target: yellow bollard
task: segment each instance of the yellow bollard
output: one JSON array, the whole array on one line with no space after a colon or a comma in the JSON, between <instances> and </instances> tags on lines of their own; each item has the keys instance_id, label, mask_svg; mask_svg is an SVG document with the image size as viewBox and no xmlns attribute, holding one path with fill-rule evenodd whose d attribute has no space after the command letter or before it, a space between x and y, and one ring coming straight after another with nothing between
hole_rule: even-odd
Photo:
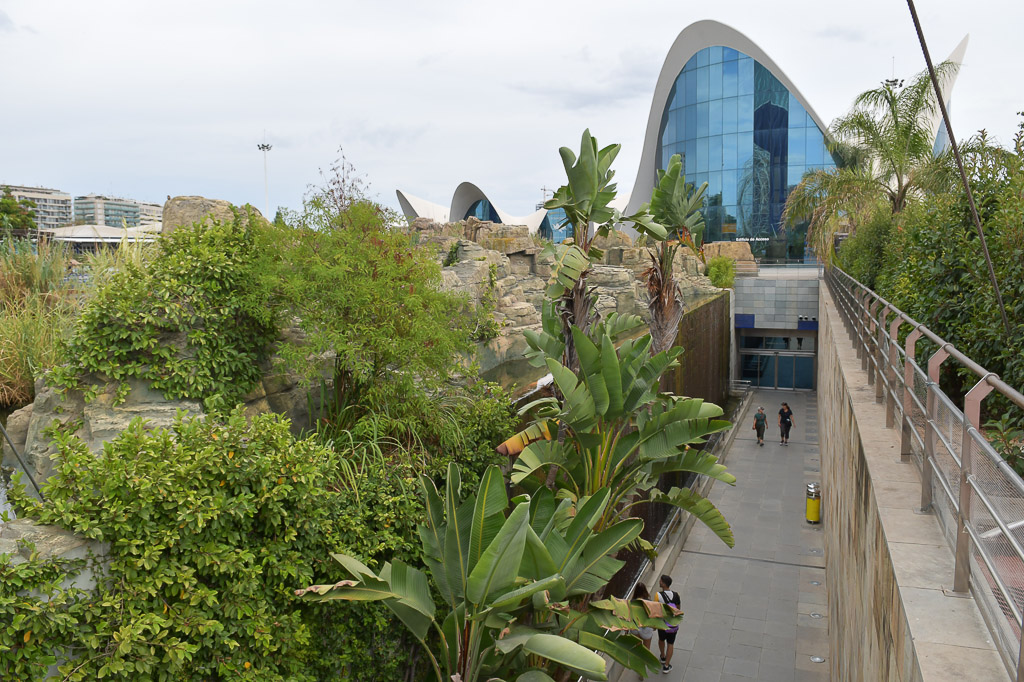
<instances>
[{"instance_id":1,"label":"yellow bollard","mask_svg":"<svg viewBox=\"0 0 1024 682\"><path fill-rule=\"evenodd\" d=\"M807 486L806 501L806 519L808 523L815 524L820 523L821 519L821 497L820 488L817 483L809 483Z\"/></svg>"}]
</instances>

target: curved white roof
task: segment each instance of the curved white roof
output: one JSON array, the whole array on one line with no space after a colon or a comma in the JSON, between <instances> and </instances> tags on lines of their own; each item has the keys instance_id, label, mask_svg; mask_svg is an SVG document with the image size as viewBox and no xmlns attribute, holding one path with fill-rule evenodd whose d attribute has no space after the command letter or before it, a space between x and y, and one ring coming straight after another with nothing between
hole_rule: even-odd
<instances>
[{"instance_id":1,"label":"curved white roof","mask_svg":"<svg viewBox=\"0 0 1024 682\"><path fill-rule=\"evenodd\" d=\"M462 220L474 203L480 200L486 200L495 211L503 224L527 226L532 234L537 232L547 213L545 209L540 209L526 216L514 216L501 209L476 185L470 182L463 182L455 190L449 208L415 197L400 190L395 191L404 214L410 219L422 217L441 223Z\"/></svg>"}]
</instances>

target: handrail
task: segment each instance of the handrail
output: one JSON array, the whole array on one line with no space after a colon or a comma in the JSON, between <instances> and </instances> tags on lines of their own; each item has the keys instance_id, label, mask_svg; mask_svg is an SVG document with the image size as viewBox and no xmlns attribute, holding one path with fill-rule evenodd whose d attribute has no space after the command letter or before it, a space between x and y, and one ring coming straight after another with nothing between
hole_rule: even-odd
<instances>
[{"instance_id":1,"label":"handrail","mask_svg":"<svg viewBox=\"0 0 1024 682\"><path fill-rule=\"evenodd\" d=\"M973 593L1008 670L1017 682L1024 682L1024 512L1024 482L980 432L981 405L992 391L1024 410L1024 395L935 333L834 265L825 272L825 279L870 383L875 385L876 402L885 404L887 427L902 429L901 455L920 465L922 512L935 510L934 499L945 499L951 518L939 515L955 554L954 592ZM938 384L942 364L950 359L977 376L977 383L965 394L962 412ZM928 359L927 371L919 366L915 357L916 341L923 336L938 348ZM911 330L904 344L899 343L899 328L905 325ZM925 387L924 403L917 393L918 378Z\"/></svg>"}]
</instances>

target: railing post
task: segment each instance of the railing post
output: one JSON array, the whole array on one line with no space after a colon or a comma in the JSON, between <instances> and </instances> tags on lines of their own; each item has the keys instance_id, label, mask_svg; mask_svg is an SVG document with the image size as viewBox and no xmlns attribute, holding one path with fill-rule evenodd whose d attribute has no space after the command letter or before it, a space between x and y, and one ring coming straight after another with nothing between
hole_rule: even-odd
<instances>
[{"instance_id":1,"label":"railing post","mask_svg":"<svg viewBox=\"0 0 1024 682\"><path fill-rule=\"evenodd\" d=\"M906 460L912 456L913 448L912 442L913 434L913 419L915 412L915 402L913 396L913 390L915 379L914 367L916 366L915 356L916 350L916 342L922 334L919 324L908 336L905 343L904 382L903 407L903 423L901 439L901 459Z\"/></svg>"},{"instance_id":2,"label":"railing post","mask_svg":"<svg viewBox=\"0 0 1024 682\"><path fill-rule=\"evenodd\" d=\"M939 390L939 376L941 365L950 355L942 346L928 360L928 373L929 381L927 385L925 441L925 447L924 460L922 466L922 484L921 507L922 512L930 511L932 504L932 477L933 473L931 463L934 457L936 438L936 425L935 420L937 416L938 402L934 392Z\"/></svg>"},{"instance_id":3,"label":"railing post","mask_svg":"<svg viewBox=\"0 0 1024 682\"><path fill-rule=\"evenodd\" d=\"M875 399L876 403L882 403L884 399L885 385L885 377L884 373L887 365L887 353L885 347L887 343L886 326L886 320L891 309L887 304L882 309L875 337L876 342L875 365Z\"/></svg>"},{"instance_id":4,"label":"railing post","mask_svg":"<svg viewBox=\"0 0 1024 682\"><path fill-rule=\"evenodd\" d=\"M898 330L903 321L902 315L897 314L889 327L887 374L888 380L888 389L886 399L886 428L893 428L895 424L896 406L895 392L897 372L898 353L897 349L898 337Z\"/></svg>"},{"instance_id":5,"label":"railing post","mask_svg":"<svg viewBox=\"0 0 1024 682\"><path fill-rule=\"evenodd\" d=\"M957 521L956 547L953 592L964 593L968 591L970 576L970 551L971 539L965 529L966 521L970 518L971 504L971 485L969 479L972 469L972 458L973 442L970 435L970 428L979 428L981 402L993 389L987 379L995 374L989 372L965 395L964 417L961 438L961 455L960 482Z\"/></svg>"},{"instance_id":6,"label":"railing post","mask_svg":"<svg viewBox=\"0 0 1024 682\"><path fill-rule=\"evenodd\" d=\"M877 322L877 308L879 303L878 299L874 299L868 308L865 329L864 346L865 344L865 354L862 360L862 369L868 372L868 385L874 384L874 373L871 369L871 363L875 356L874 350L875 340L875 334ZM870 292L866 296L871 297Z\"/></svg>"},{"instance_id":7,"label":"railing post","mask_svg":"<svg viewBox=\"0 0 1024 682\"><path fill-rule=\"evenodd\" d=\"M862 361L861 368L864 369L866 365L862 330L866 325L867 308L866 310L868 294L859 292L854 295L857 303L857 322L855 330L857 345L857 358Z\"/></svg>"}]
</instances>

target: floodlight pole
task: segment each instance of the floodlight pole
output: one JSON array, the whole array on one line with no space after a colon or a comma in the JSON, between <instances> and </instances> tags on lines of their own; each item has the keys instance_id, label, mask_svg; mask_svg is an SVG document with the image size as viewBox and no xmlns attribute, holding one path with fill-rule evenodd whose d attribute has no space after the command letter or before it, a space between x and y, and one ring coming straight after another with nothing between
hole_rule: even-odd
<instances>
[{"instance_id":1,"label":"floodlight pole","mask_svg":"<svg viewBox=\"0 0 1024 682\"><path fill-rule=\"evenodd\" d=\"M947 134L967 196L973 221L980 239L981 246L1008 339L1012 334L1011 329L982 227L974 199L963 164L958 145L954 136L947 110L938 82L913 0L907 0L909 8L928 69L930 77L938 102Z\"/></svg>"},{"instance_id":2,"label":"floodlight pole","mask_svg":"<svg viewBox=\"0 0 1024 682\"><path fill-rule=\"evenodd\" d=\"M264 142L258 145L258 149L262 151L264 156L265 196L265 206L264 217L268 220L270 220L269 215L269 199L268 184L267 161L267 152L272 149L272 145L265 143L265 134L264 132Z\"/></svg>"}]
</instances>

